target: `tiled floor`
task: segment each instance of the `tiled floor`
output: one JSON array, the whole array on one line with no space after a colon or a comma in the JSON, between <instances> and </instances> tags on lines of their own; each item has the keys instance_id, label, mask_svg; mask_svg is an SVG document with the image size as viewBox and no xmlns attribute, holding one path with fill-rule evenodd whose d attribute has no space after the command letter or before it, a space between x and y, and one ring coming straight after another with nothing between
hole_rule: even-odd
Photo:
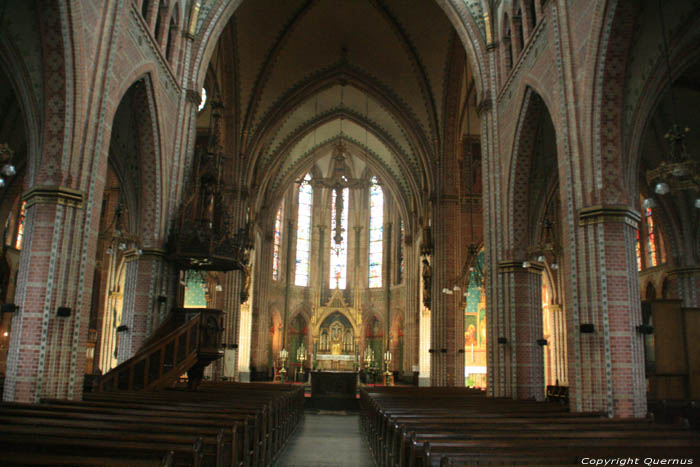
<instances>
[{"instance_id":1,"label":"tiled floor","mask_svg":"<svg viewBox=\"0 0 700 467\"><path fill-rule=\"evenodd\" d=\"M274 467L370 467L374 465L365 441L362 437L359 416L356 412L307 411L304 419L281 453Z\"/></svg>"}]
</instances>

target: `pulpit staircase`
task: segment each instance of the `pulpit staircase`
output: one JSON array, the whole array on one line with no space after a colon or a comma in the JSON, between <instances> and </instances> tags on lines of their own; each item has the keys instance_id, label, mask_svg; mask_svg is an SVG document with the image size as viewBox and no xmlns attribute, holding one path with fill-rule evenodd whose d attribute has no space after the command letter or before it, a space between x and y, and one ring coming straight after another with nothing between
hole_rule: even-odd
<instances>
[{"instance_id":1,"label":"pulpit staircase","mask_svg":"<svg viewBox=\"0 0 700 467\"><path fill-rule=\"evenodd\" d=\"M176 309L153 334L136 354L99 378L93 388L93 392L138 391L155 391L169 386L187 371L190 382L198 382L204 369L209 363L222 357L221 348L223 325L222 310L199 308Z\"/></svg>"}]
</instances>

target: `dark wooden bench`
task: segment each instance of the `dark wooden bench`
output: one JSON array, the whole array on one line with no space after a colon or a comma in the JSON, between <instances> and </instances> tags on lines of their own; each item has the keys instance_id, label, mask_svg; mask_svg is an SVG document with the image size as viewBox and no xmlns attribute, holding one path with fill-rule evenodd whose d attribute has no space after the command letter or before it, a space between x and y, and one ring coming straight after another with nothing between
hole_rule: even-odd
<instances>
[{"instance_id":1,"label":"dark wooden bench","mask_svg":"<svg viewBox=\"0 0 700 467\"><path fill-rule=\"evenodd\" d=\"M549 402L556 402L568 405L569 401L569 390L568 386L548 385L546 388L546 400Z\"/></svg>"},{"instance_id":2,"label":"dark wooden bench","mask_svg":"<svg viewBox=\"0 0 700 467\"><path fill-rule=\"evenodd\" d=\"M619 457L625 453L639 457L643 452L650 456L662 457L671 452L676 456L691 456L700 450L700 440L696 433L678 427L654 425L649 419L607 419L598 414L568 413L562 406L535 402L492 399L458 388L397 388L372 390L362 388L360 402L362 424L375 459L380 466L402 466L471 465L488 463L541 465L572 464L586 456Z\"/></svg>"},{"instance_id":3,"label":"dark wooden bench","mask_svg":"<svg viewBox=\"0 0 700 467\"><path fill-rule=\"evenodd\" d=\"M246 466L269 465L303 416L303 388L286 385L205 384L196 392L169 390L155 392L86 394L86 401L45 400L40 404L0 403L0 446L7 455L2 464L31 465L138 465ZM24 451L32 454L23 458Z\"/></svg>"},{"instance_id":4,"label":"dark wooden bench","mask_svg":"<svg viewBox=\"0 0 700 467\"><path fill-rule=\"evenodd\" d=\"M113 404L124 407L132 407L136 404L145 404L152 407L163 405L179 411L190 410L201 412L203 406L214 412L249 414L255 416L255 431L252 437L255 447L252 455L254 464L260 458L266 463L276 454L301 419L303 412L303 387L287 385L220 383L204 383L197 392L175 391L163 391L156 393L117 393L97 394L88 396L90 403ZM235 407L231 407L231 400L235 400Z\"/></svg>"},{"instance_id":5,"label":"dark wooden bench","mask_svg":"<svg viewBox=\"0 0 700 467\"><path fill-rule=\"evenodd\" d=\"M120 417L116 421L108 416L85 418L78 414L37 409L25 410L18 404L12 407L0 406L0 446L5 450L34 452L58 455L74 455L78 451L82 456L148 459L150 464L156 459L161 460L172 451L173 461L179 465L223 466L232 464L232 446L226 447L226 428L200 425L177 424L175 419L155 420L148 417Z\"/></svg>"}]
</instances>

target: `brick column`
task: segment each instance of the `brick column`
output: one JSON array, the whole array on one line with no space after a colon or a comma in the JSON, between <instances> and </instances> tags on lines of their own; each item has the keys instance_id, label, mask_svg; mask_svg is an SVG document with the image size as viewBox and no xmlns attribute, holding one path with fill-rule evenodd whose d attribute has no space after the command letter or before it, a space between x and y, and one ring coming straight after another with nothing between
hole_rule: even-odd
<instances>
[{"instance_id":1,"label":"brick column","mask_svg":"<svg viewBox=\"0 0 700 467\"><path fill-rule=\"evenodd\" d=\"M226 346L224 351L223 368L222 376L230 380L236 379L238 374L239 332L240 313L241 305L241 294L245 279L245 273L242 271L231 271L226 273L223 288L225 294L223 300L224 322L224 337L223 341ZM251 294L251 289L247 292Z\"/></svg>"},{"instance_id":2,"label":"brick column","mask_svg":"<svg viewBox=\"0 0 700 467\"><path fill-rule=\"evenodd\" d=\"M145 317L142 312L137 316L136 304L140 286L139 283L139 256L136 250L129 250L125 255L125 279L123 293L122 317L121 324L126 327L120 332L119 341L119 345L117 352L118 363L120 364L132 357L138 349L145 336Z\"/></svg>"},{"instance_id":3,"label":"brick column","mask_svg":"<svg viewBox=\"0 0 700 467\"><path fill-rule=\"evenodd\" d=\"M677 298L682 300L682 306L690 308L693 307L700 307L700 267L688 267L678 268L668 271L667 275L670 286L669 290L671 294L670 298Z\"/></svg>"},{"instance_id":4,"label":"brick column","mask_svg":"<svg viewBox=\"0 0 700 467\"><path fill-rule=\"evenodd\" d=\"M565 271L570 278L574 274L581 276L577 303L567 304L567 323L570 394L572 411L605 411L614 417L642 417L646 415L645 371L642 335L636 332L636 326L642 324L641 307L635 248L637 226L641 217L637 212L624 206L595 206L579 210L578 246L578 271ZM582 324L593 325L592 329L581 329Z\"/></svg>"},{"instance_id":5,"label":"brick column","mask_svg":"<svg viewBox=\"0 0 700 467\"><path fill-rule=\"evenodd\" d=\"M147 313L145 334L148 338L160 325L175 305L176 297L176 290L178 286L178 269L167 261L165 250L158 248L143 248L139 269L140 273L139 277L148 282L147 294L143 296L144 305L147 309Z\"/></svg>"},{"instance_id":6,"label":"brick column","mask_svg":"<svg viewBox=\"0 0 700 467\"><path fill-rule=\"evenodd\" d=\"M269 294L272 281L271 277L273 253L272 250L272 235L269 233L264 236L264 240L256 244L262 244L256 256L256 264L261 266L255 268L255 293L253 297L251 315L252 324L251 337L251 362L258 372L267 368L268 362L269 326Z\"/></svg>"},{"instance_id":7,"label":"brick column","mask_svg":"<svg viewBox=\"0 0 700 467\"><path fill-rule=\"evenodd\" d=\"M437 386L464 386L464 313L459 308L463 291L453 291L462 266L462 239L460 235L460 210L458 198L446 194L439 202L434 212L435 251L432 263L433 271L431 299L432 303L431 310L431 384ZM449 180L445 180L445 187L450 187ZM447 293L442 292L445 288Z\"/></svg>"},{"instance_id":8,"label":"brick column","mask_svg":"<svg viewBox=\"0 0 700 467\"><path fill-rule=\"evenodd\" d=\"M405 302L404 341L404 369L405 373L412 375L414 367L419 366L419 319L421 307L420 298L420 290L421 286L420 273L420 259L417 249L414 245L410 236L406 236L404 244L404 264Z\"/></svg>"},{"instance_id":9,"label":"brick column","mask_svg":"<svg viewBox=\"0 0 700 467\"><path fill-rule=\"evenodd\" d=\"M149 29L155 37L157 33L155 29L157 19L157 15L160 15L159 1L153 1L151 0L147 10L145 19Z\"/></svg>"},{"instance_id":10,"label":"brick column","mask_svg":"<svg viewBox=\"0 0 700 467\"><path fill-rule=\"evenodd\" d=\"M544 360L542 348L536 341L542 337L541 275L543 267L533 262L528 268L523 268L523 261L508 260L499 262L499 274L504 293L504 300L500 305L504 308L503 313L505 320L499 328L499 335L496 344L507 363L505 367L507 384L503 395L516 399L527 399L544 400Z\"/></svg>"},{"instance_id":11,"label":"brick column","mask_svg":"<svg viewBox=\"0 0 700 467\"><path fill-rule=\"evenodd\" d=\"M169 284L175 280L170 273L170 269L165 259L165 250L151 248L142 250L133 249L125 252L126 272L123 294L122 324L127 326L127 330L121 333L117 359L120 363L130 358L137 353L147 338L157 329L166 315L172 304L172 295L166 292L172 289ZM166 302L159 301L158 296L166 296Z\"/></svg>"},{"instance_id":12,"label":"brick column","mask_svg":"<svg viewBox=\"0 0 700 467\"><path fill-rule=\"evenodd\" d=\"M32 188L24 197L27 202L24 245L21 254L14 302L20 309L13 314L11 340L9 349L3 399L7 401L38 402L41 397L81 398L84 371L89 314L90 294L85 292L91 289L97 232L84 230L85 215L82 193L65 187L48 186ZM85 245L88 241L87 257L93 257L93 262L81 259L81 250ZM80 277L81 261L87 261L89 273ZM58 307L68 307L69 316L57 316Z\"/></svg>"}]
</instances>

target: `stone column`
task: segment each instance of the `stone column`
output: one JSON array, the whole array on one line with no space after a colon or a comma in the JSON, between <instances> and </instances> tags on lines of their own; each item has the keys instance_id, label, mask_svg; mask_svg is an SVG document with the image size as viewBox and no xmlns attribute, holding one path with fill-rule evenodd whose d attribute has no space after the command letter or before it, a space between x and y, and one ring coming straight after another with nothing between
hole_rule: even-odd
<instances>
[{"instance_id":1,"label":"stone column","mask_svg":"<svg viewBox=\"0 0 700 467\"><path fill-rule=\"evenodd\" d=\"M27 202L24 244L21 254L14 302L19 308L12 317L12 330L3 395L4 400L37 403L41 397L81 399L89 319L90 293L92 283L97 233L85 228L84 194L80 191L58 186L43 186L32 189L24 196ZM63 308L63 317L57 313L59 307Z\"/></svg>"},{"instance_id":2,"label":"stone column","mask_svg":"<svg viewBox=\"0 0 700 467\"><path fill-rule=\"evenodd\" d=\"M578 214L579 227L576 231L578 254L574 271L567 263L565 277L579 286L567 295L567 338L571 411L603 411L614 417L642 417L646 415L646 400L643 337L635 329L642 323L640 295L635 249L637 225L641 217L637 212L625 206L595 206L581 209Z\"/></svg>"},{"instance_id":3,"label":"stone column","mask_svg":"<svg viewBox=\"0 0 700 467\"><path fill-rule=\"evenodd\" d=\"M507 363L505 367L507 385L503 396L519 399L527 399L544 400L544 364L542 348L536 341L542 337L541 277L543 266L533 263L527 268L523 268L523 261L510 260L499 262L499 274L501 283L504 288L503 315L505 319L500 325L496 344L503 358Z\"/></svg>"},{"instance_id":4,"label":"stone column","mask_svg":"<svg viewBox=\"0 0 700 467\"><path fill-rule=\"evenodd\" d=\"M250 382L251 341L252 321L250 306L249 302L240 306L240 319L239 330L238 349L237 372L237 380L243 382Z\"/></svg>"},{"instance_id":5,"label":"stone column","mask_svg":"<svg viewBox=\"0 0 700 467\"><path fill-rule=\"evenodd\" d=\"M429 352L431 348L431 323L430 310L421 306L419 320L419 386L430 386L431 364L432 356Z\"/></svg>"},{"instance_id":6,"label":"stone column","mask_svg":"<svg viewBox=\"0 0 700 467\"><path fill-rule=\"evenodd\" d=\"M566 320L564 311L560 305L555 304L544 307L543 312L549 324L549 335L543 336L548 342L544 350L547 355L549 366L546 370L545 385L554 385L558 382L561 385L568 385L567 366L566 337Z\"/></svg>"}]
</instances>

